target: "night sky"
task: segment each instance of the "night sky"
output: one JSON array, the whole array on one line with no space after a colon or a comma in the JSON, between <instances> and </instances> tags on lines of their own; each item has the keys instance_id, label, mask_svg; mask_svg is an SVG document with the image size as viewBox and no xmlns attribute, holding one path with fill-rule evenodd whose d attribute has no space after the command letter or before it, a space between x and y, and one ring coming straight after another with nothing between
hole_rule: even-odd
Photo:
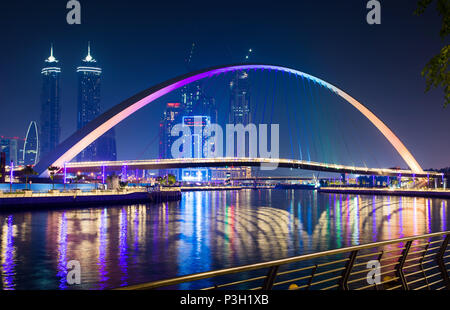
<instances>
[{"instance_id":1,"label":"night sky","mask_svg":"<svg viewBox=\"0 0 450 310\"><path fill-rule=\"evenodd\" d=\"M62 69L62 139L67 138L76 128L76 68L86 54L87 41L91 41L92 53L103 69L102 88L102 107L106 109L153 85L187 72L184 62L193 41L197 44L192 64L193 69L242 62L249 48L253 49L252 62L270 63L295 68L321 78L339 87L367 106L393 130L424 168L440 168L450 166L450 108L443 109L444 97L442 89L425 93L425 81L420 72L429 59L444 45L439 35L441 20L433 6L422 16L413 16L417 1L413 0L380 1L382 8L381 25L367 25L366 20L366 0L326 1L150 1L81 0L82 12L82 25L70 25L66 23L66 1L25 1L5 1L0 10L0 136L24 136L30 120L39 120L40 110L41 69L49 54L50 44L54 43L54 53ZM179 101L177 94L172 94L132 116L116 127L119 159L133 159L144 153L149 158L157 156L157 144L152 142L157 134L157 125L165 102ZM384 141L383 149L369 151L394 154ZM229 105L225 97L216 95L221 107ZM380 156L379 166L392 165L391 161ZM372 138L363 138L363 147L369 147ZM372 127L366 134L377 135ZM405 167L397 155L395 162Z\"/></svg>"}]
</instances>

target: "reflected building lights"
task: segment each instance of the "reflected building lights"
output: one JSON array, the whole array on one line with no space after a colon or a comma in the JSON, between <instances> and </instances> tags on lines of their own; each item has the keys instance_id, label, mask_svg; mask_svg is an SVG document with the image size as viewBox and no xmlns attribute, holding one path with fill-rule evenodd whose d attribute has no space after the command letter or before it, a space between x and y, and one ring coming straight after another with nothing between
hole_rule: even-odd
<instances>
[{"instance_id":1,"label":"reflected building lights","mask_svg":"<svg viewBox=\"0 0 450 310\"><path fill-rule=\"evenodd\" d=\"M418 235L418 229L417 224L418 226L417 219L417 198L413 198L413 221L414 231L414 235Z\"/></svg>"},{"instance_id":2,"label":"reflected building lights","mask_svg":"<svg viewBox=\"0 0 450 310\"><path fill-rule=\"evenodd\" d=\"M377 219L376 214L377 210L376 203L376 196L373 196L372 201L372 218L373 222L372 227L372 241L376 241L377 239Z\"/></svg>"},{"instance_id":3,"label":"reflected building lights","mask_svg":"<svg viewBox=\"0 0 450 310\"><path fill-rule=\"evenodd\" d=\"M338 200L335 194L335 202L334 215L336 223L335 222L336 228L336 242L337 248L341 248L342 246L342 236L341 217L341 211L340 204L341 206L341 201L339 198Z\"/></svg>"},{"instance_id":4,"label":"reflected building lights","mask_svg":"<svg viewBox=\"0 0 450 310\"><path fill-rule=\"evenodd\" d=\"M392 215L391 204L391 199L389 195L386 200L387 201L386 205L387 213L386 215L387 221L388 239L392 239L391 219Z\"/></svg>"},{"instance_id":5,"label":"reflected building lights","mask_svg":"<svg viewBox=\"0 0 450 310\"><path fill-rule=\"evenodd\" d=\"M352 223L351 214L351 210L349 202L349 194L348 196L347 194L345 203L346 221L346 234L347 246L351 244L352 242L352 238L351 234L352 230L351 227Z\"/></svg>"},{"instance_id":6,"label":"reflected building lights","mask_svg":"<svg viewBox=\"0 0 450 310\"><path fill-rule=\"evenodd\" d=\"M57 244L58 242L58 271L57 275L60 279L59 289L63 289L67 288L67 251L68 247L67 234L67 221L66 212L62 212L59 221L58 229L59 228Z\"/></svg>"},{"instance_id":7,"label":"reflected building lights","mask_svg":"<svg viewBox=\"0 0 450 310\"><path fill-rule=\"evenodd\" d=\"M298 226L297 225L298 229L299 245L301 249L304 246L303 241L303 229L302 210L302 206L300 201L299 201L297 206L297 210Z\"/></svg>"},{"instance_id":8,"label":"reflected building lights","mask_svg":"<svg viewBox=\"0 0 450 310\"><path fill-rule=\"evenodd\" d=\"M7 290L11 290L15 289L16 283L15 285L16 264L15 259L16 253L16 249L14 244L15 230L15 225L13 225L13 217L14 216L10 215L4 220L4 224L2 226L1 251L1 267L1 273L2 283L3 289Z\"/></svg>"},{"instance_id":9,"label":"reflected building lights","mask_svg":"<svg viewBox=\"0 0 450 310\"><path fill-rule=\"evenodd\" d=\"M403 228L403 210L402 197L399 197L398 214L399 222L398 220L399 235L398 233L399 237L400 238L404 237Z\"/></svg>"},{"instance_id":10,"label":"reflected building lights","mask_svg":"<svg viewBox=\"0 0 450 310\"><path fill-rule=\"evenodd\" d=\"M100 286L101 289L105 288L108 280L108 272L106 268L107 262L108 235L108 212L106 208L103 208L100 215L99 220L100 220L99 227L99 238L98 259L98 263L97 261Z\"/></svg>"},{"instance_id":11,"label":"reflected building lights","mask_svg":"<svg viewBox=\"0 0 450 310\"><path fill-rule=\"evenodd\" d=\"M295 197L294 194L292 198L290 204L288 219L289 221L289 227L288 231L289 235L288 241L290 243L288 247L289 251L288 255L293 257L293 251L295 239L295 218L294 209Z\"/></svg>"},{"instance_id":12,"label":"reflected building lights","mask_svg":"<svg viewBox=\"0 0 450 310\"><path fill-rule=\"evenodd\" d=\"M353 202L354 206L354 210L353 215L354 213L353 224L353 230L352 241L352 245L356 245L359 244L360 236L359 227L360 223L359 212L359 196L356 197L355 196Z\"/></svg>"},{"instance_id":13,"label":"reflected building lights","mask_svg":"<svg viewBox=\"0 0 450 310\"><path fill-rule=\"evenodd\" d=\"M127 211L125 207L121 209L119 217L119 256L119 267L121 271L122 276L121 277L121 286L127 285L128 273L128 266L127 262L128 256L128 246L127 242L128 236L128 220Z\"/></svg>"}]
</instances>

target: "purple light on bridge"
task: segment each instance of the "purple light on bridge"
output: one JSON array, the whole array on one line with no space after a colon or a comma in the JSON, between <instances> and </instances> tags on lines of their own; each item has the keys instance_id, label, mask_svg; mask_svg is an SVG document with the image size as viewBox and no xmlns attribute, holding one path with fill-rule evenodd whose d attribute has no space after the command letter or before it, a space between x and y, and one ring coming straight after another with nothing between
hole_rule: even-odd
<instances>
[{"instance_id":1,"label":"purple light on bridge","mask_svg":"<svg viewBox=\"0 0 450 310\"><path fill-rule=\"evenodd\" d=\"M102 184L105 184L105 167L103 164L102 169Z\"/></svg>"},{"instance_id":2,"label":"purple light on bridge","mask_svg":"<svg viewBox=\"0 0 450 310\"><path fill-rule=\"evenodd\" d=\"M63 181L65 185L67 182L66 183L67 179L67 175L66 162L64 164L64 178Z\"/></svg>"}]
</instances>

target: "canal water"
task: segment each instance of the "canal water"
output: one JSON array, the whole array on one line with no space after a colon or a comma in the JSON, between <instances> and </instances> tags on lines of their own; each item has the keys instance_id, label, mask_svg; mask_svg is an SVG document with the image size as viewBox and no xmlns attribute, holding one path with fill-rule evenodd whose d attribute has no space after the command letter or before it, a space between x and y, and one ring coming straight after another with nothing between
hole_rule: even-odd
<instances>
[{"instance_id":1,"label":"canal water","mask_svg":"<svg viewBox=\"0 0 450 310\"><path fill-rule=\"evenodd\" d=\"M205 271L288 257L301 254L420 234L450 230L449 200L401 197L325 194L304 190L242 190L233 191L185 192L181 201L158 204L97 207L61 210L45 210L29 212L0 213L0 289L106 289ZM79 260L81 271L81 285L67 285L68 261Z\"/></svg>"}]
</instances>

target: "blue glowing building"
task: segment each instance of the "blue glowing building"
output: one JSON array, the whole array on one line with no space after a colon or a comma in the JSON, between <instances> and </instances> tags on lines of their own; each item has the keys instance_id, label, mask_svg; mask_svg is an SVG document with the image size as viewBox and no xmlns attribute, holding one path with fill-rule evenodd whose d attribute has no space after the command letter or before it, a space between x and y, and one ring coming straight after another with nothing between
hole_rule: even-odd
<instances>
[{"instance_id":1,"label":"blue glowing building","mask_svg":"<svg viewBox=\"0 0 450 310\"><path fill-rule=\"evenodd\" d=\"M101 111L101 81L102 69L97 65L97 61L91 56L90 44L88 44L88 51L87 55L82 61L82 65L77 67L78 83L78 98L77 121L77 129L80 129L100 115ZM86 161L113 161L117 159L116 145L115 140L115 132L113 128L82 151L77 157L77 161L81 162Z\"/></svg>"},{"instance_id":2,"label":"blue glowing building","mask_svg":"<svg viewBox=\"0 0 450 310\"><path fill-rule=\"evenodd\" d=\"M45 61L45 67L41 70L42 80L41 105L40 127L39 125L40 133L40 153L43 157L48 153L54 150L60 141L61 127L60 123L61 119L60 90L60 79L61 69L58 65L58 61L53 54L53 46L51 47L50 56Z\"/></svg>"},{"instance_id":3,"label":"blue glowing building","mask_svg":"<svg viewBox=\"0 0 450 310\"><path fill-rule=\"evenodd\" d=\"M29 126L27 132L24 146L23 155L23 164L26 165L31 165L33 166L37 164L39 157L39 138L37 125L35 121L32 121Z\"/></svg>"}]
</instances>

